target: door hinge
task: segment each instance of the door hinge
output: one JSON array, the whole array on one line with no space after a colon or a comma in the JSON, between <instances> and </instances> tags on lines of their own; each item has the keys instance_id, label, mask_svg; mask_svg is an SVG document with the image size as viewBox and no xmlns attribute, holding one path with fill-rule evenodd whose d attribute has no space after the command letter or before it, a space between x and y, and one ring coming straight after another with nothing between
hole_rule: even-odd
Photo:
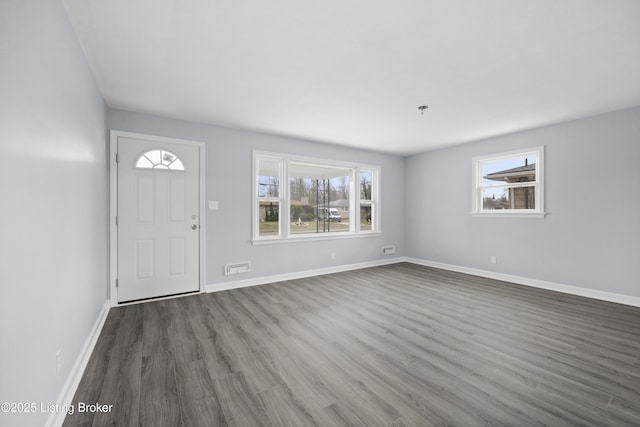
<instances>
[{"instance_id":1,"label":"door hinge","mask_svg":"<svg viewBox=\"0 0 640 427\"><path fill-rule=\"evenodd\" d=\"M119 155L117 152L115 155L115 162L118 163L119 161Z\"/></svg>"},{"instance_id":2,"label":"door hinge","mask_svg":"<svg viewBox=\"0 0 640 427\"><path fill-rule=\"evenodd\" d=\"M118 281L118 278L116 278L115 281L116 288L118 288L118 283L119 285Z\"/></svg>"},{"instance_id":3,"label":"door hinge","mask_svg":"<svg viewBox=\"0 0 640 427\"><path fill-rule=\"evenodd\" d=\"M115 225L118 225L118 217L116 214L115 219Z\"/></svg>"}]
</instances>

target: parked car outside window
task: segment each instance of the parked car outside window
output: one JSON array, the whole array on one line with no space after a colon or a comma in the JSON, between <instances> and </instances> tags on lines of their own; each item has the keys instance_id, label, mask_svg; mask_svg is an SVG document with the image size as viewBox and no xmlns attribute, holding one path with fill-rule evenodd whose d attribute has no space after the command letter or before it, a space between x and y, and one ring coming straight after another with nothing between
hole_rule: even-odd
<instances>
[{"instance_id":1,"label":"parked car outside window","mask_svg":"<svg viewBox=\"0 0 640 427\"><path fill-rule=\"evenodd\" d=\"M318 208L318 212L317 216L319 221L327 220L333 222L342 222L342 217L339 211L335 208Z\"/></svg>"}]
</instances>

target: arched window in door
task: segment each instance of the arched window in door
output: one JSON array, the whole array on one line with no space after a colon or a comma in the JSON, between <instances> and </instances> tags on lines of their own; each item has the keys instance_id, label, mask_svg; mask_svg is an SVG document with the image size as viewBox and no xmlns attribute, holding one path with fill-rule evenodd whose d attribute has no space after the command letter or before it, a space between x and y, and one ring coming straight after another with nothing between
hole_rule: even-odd
<instances>
[{"instance_id":1,"label":"arched window in door","mask_svg":"<svg viewBox=\"0 0 640 427\"><path fill-rule=\"evenodd\" d=\"M176 171L184 171L185 169L183 163L178 157L178 156L168 151L159 149L155 149L146 152L139 156L135 164L135 168L146 169L162 169Z\"/></svg>"}]
</instances>

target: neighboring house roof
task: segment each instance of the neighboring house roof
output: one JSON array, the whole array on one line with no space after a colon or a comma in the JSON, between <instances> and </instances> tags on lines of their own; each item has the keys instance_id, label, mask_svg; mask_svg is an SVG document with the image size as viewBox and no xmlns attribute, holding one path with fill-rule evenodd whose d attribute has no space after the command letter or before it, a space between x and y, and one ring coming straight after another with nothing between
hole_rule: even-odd
<instances>
[{"instance_id":1,"label":"neighboring house roof","mask_svg":"<svg viewBox=\"0 0 640 427\"><path fill-rule=\"evenodd\" d=\"M341 199L330 202L330 207L338 207L340 208L345 207L349 207L349 201L346 199ZM316 205L302 201L291 199L290 201L290 205L310 206L314 206ZM259 203L260 206L268 206L273 203L275 207L278 205L278 201L261 200Z\"/></svg>"},{"instance_id":2,"label":"neighboring house roof","mask_svg":"<svg viewBox=\"0 0 640 427\"><path fill-rule=\"evenodd\" d=\"M490 174L484 176L485 179L493 180L497 180L510 182L517 181L517 178L528 176L535 176L536 163L526 165L522 166L501 171L494 172Z\"/></svg>"},{"instance_id":3,"label":"neighboring house roof","mask_svg":"<svg viewBox=\"0 0 640 427\"><path fill-rule=\"evenodd\" d=\"M342 207L340 208L348 207L350 206L349 201L348 199L337 199L339 200L332 201L328 204L332 207Z\"/></svg>"},{"instance_id":4,"label":"neighboring house roof","mask_svg":"<svg viewBox=\"0 0 640 427\"><path fill-rule=\"evenodd\" d=\"M259 202L260 206L269 206L272 202L276 207L278 203L277 201L276 201L262 200ZM294 205L311 206L311 204L296 200L290 200L290 205Z\"/></svg>"}]
</instances>

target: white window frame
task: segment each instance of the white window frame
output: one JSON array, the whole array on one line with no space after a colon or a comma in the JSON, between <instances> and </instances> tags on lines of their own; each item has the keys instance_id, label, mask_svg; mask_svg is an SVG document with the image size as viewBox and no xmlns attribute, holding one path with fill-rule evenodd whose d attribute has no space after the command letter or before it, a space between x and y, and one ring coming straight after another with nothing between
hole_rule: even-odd
<instances>
[{"instance_id":1,"label":"white window frame","mask_svg":"<svg viewBox=\"0 0 640 427\"><path fill-rule=\"evenodd\" d=\"M278 243L332 239L338 239L381 235L381 207L380 198L381 166L375 165L363 164L325 159L270 152L254 150L252 166L252 244ZM291 233L290 202L290 180L289 171L291 163L300 163L325 167L335 167L349 170L349 195L349 210L351 214L349 220L349 231L314 233ZM260 236L260 200L265 198L258 198L258 182L259 176L258 169L259 159L263 159L280 162L279 197L272 200L279 202L279 233L275 235L268 235ZM372 206L371 230L361 230L360 207L360 170L372 172L372 183L371 200L366 200L365 204Z\"/></svg>"},{"instance_id":2,"label":"white window frame","mask_svg":"<svg viewBox=\"0 0 640 427\"><path fill-rule=\"evenodd\" d=\"M546 213L544 209L544 145L530 148L488 155L472 157L472 209L471 216L476 217L529 218L544 218ZM483 185L482 169L482 165L488 163L526 158L536 156L535 180L522 183L506 183L501 186L490 186ZM483 189L492 188L516 188L519 187L534 187L534 201L535 209L508 209L500 210L482 209L482 195Z\"/></svg>"}]
</instances>

